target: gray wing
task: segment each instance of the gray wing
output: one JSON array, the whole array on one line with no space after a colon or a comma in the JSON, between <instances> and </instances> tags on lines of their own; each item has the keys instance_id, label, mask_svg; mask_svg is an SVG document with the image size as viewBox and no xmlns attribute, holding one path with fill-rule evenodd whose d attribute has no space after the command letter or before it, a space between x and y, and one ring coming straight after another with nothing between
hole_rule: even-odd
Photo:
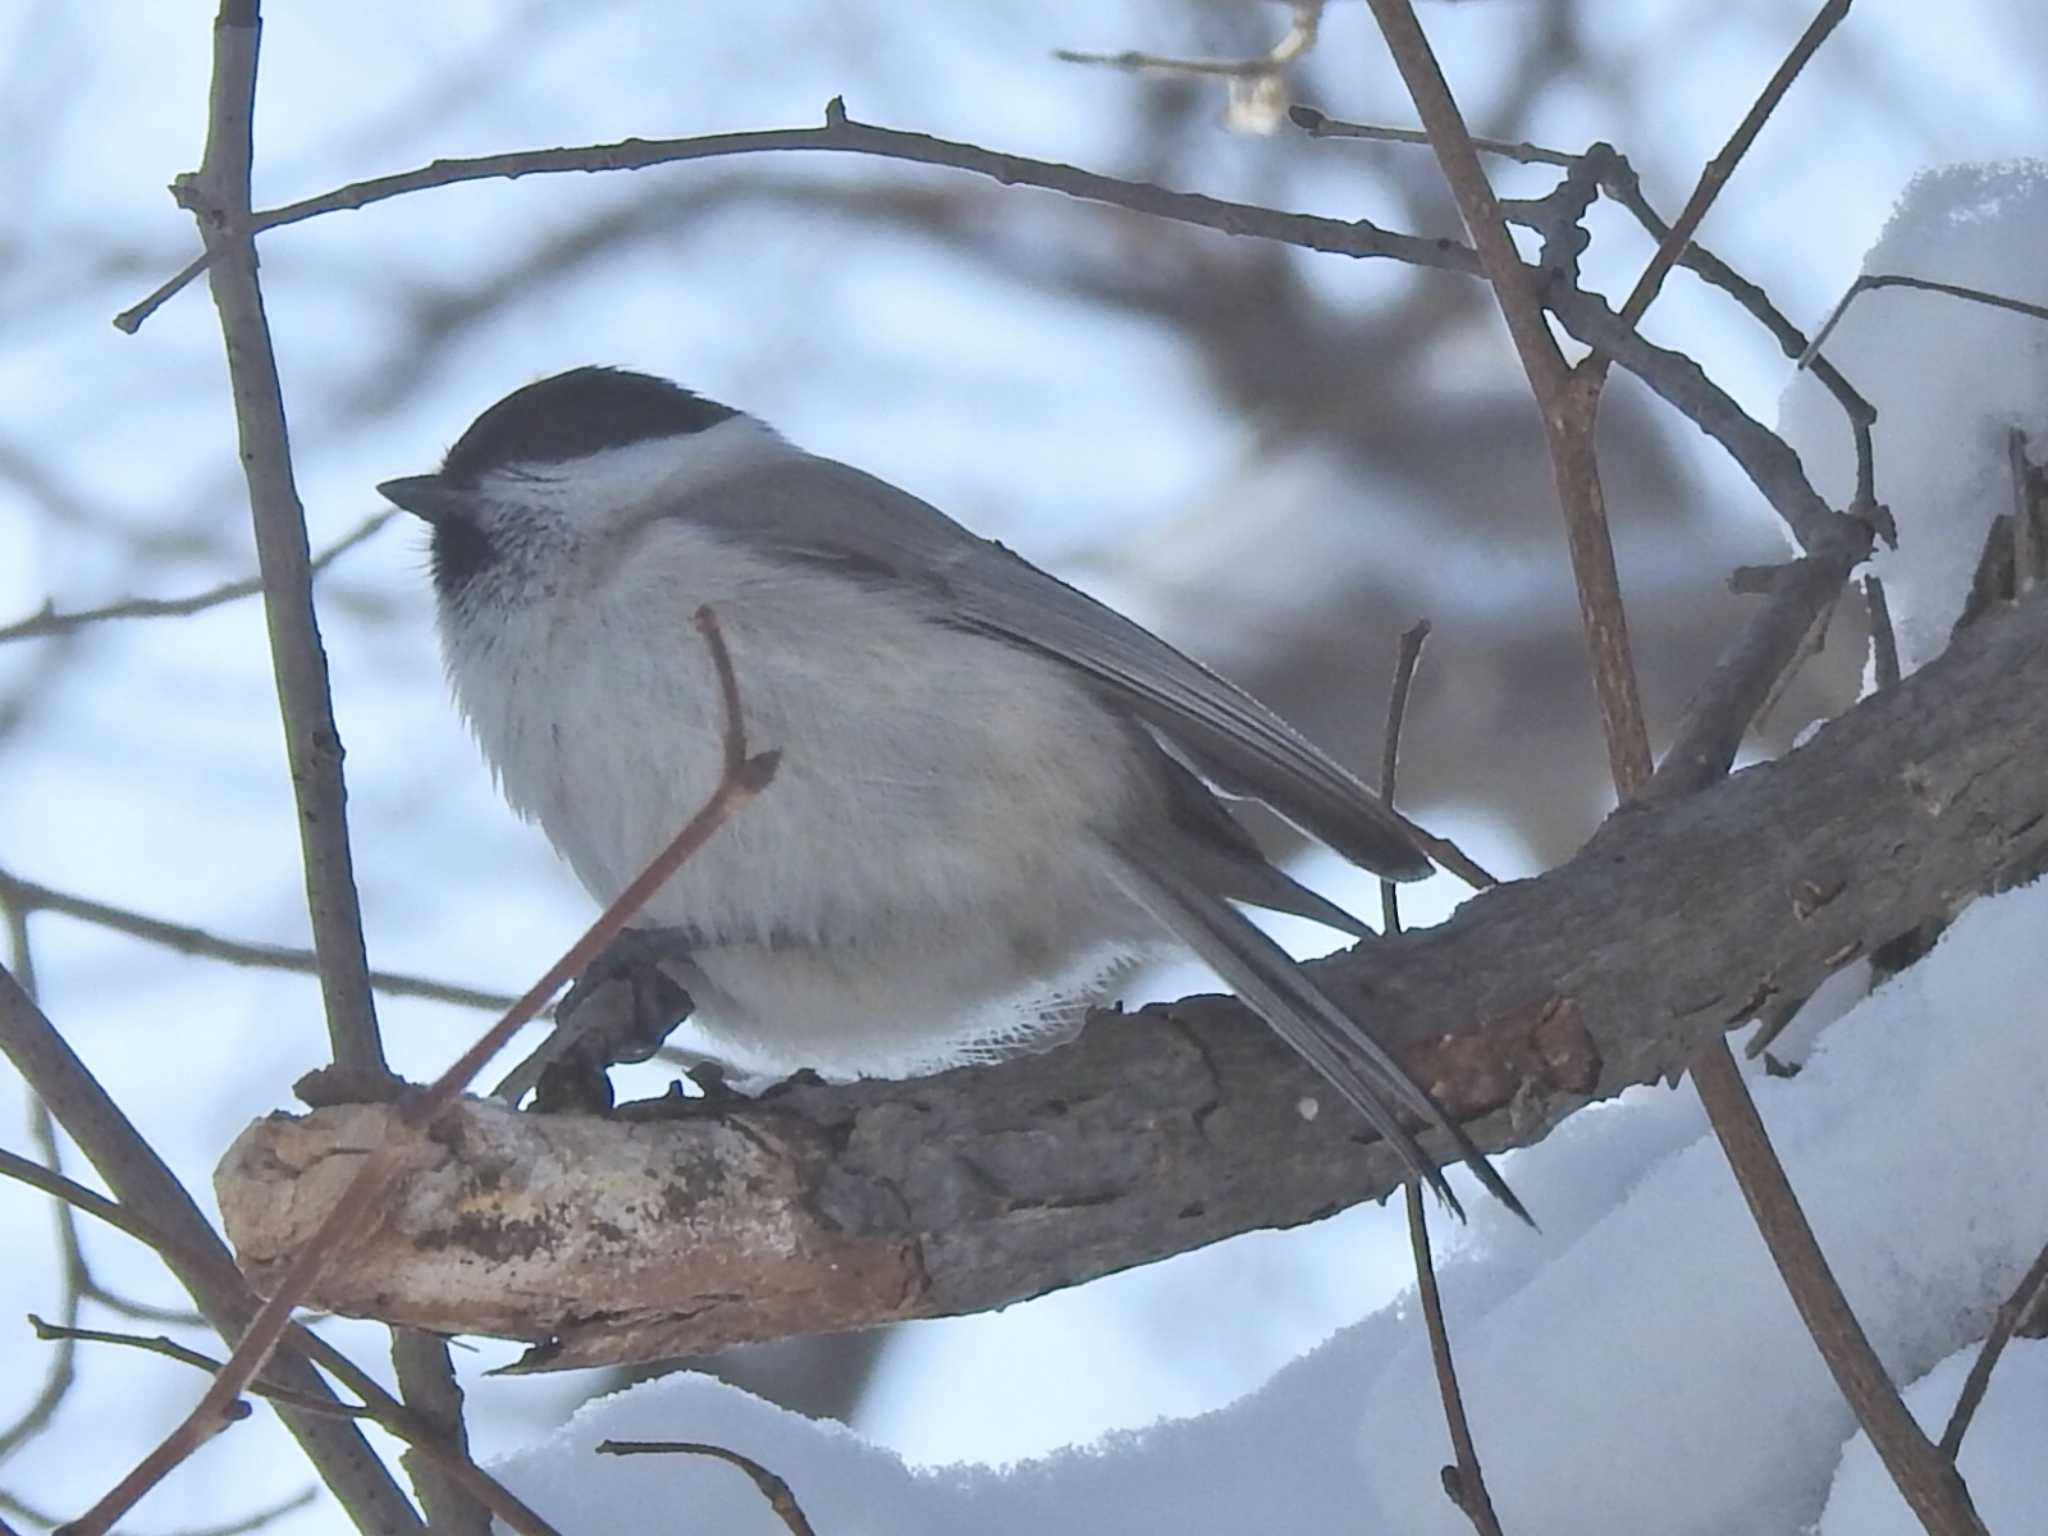
<instances>
[{"instance_id":1,"label":"gray wing","mask_svg":"<svg viewBox=\"0 0 2048 1536\"><path fill-rule=\"evenodd\" d=\"M1221 790L1256 799L1354 862L1391 879L1420 879L1432 869L1401 823L1364 784L1251 696L1113 610L1031 565L996 542L980 539L911 494L842 463L794 453L747 469L714 485L694 489L674 513L758 547L773 546L794 557L844 566L851 574L918 585L934 595L954 622L1049 654L1089 675Z\"/></svg>"}]
</instances>

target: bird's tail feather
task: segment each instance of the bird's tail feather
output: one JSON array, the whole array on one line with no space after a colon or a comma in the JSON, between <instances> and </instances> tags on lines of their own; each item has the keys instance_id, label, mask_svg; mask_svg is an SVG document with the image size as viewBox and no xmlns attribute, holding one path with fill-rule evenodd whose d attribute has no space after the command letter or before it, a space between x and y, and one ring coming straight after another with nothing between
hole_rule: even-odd
<instances>
[{"instance_id":1,"label":"bird's tail feather","mask_svg":"<svg viewBox=\"0 0 2048 1536\"><path fill-rule=\"evenodd\" d=\"M1182 871L1170 853L1119 849L1118 873L1133 897L1217 971L1251 1008L1349 1100L1453 1212L1464 1214L1438 1166L1400 1119L1403 1110L1443 1134L1484 1187L1525 1221L1530 1220L1525 1208L1462 1129L1370 1034L1326 996L1282 948L1227 902Z\"/></svg>"}]
</instances>

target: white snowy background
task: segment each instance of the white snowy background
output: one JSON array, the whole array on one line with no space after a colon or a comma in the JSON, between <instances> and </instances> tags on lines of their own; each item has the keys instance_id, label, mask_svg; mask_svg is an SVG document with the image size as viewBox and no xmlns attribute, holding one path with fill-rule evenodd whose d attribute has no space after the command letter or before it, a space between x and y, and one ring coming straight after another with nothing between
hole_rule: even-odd
<instances>
[{"instance_id":1,"label":"white snowy background","mask_svg":"<svg viewBox=\"0 0 2048 1536\"><path fill-rule=\"evenodd\" d=\"M808 241L764 243L765 217L744 214L545 283L480 330L449 321L524 249L710 169L465 186L267 236L265 275L316 547L373 512L376 480L427 467L478 408L535 374L597 358L662 371L768 417L806 446L871 467L1149 617L1172 603L1116 550L1135 549L1255 458L1257 433L1217 404L1171 334L972 272L901 236L820 224ZM593 1459L603 1436L714 1440L755 1455L788 1478L821 1532L1463 1530L1436 1483L1447 1453L1395 1210L1362 1209L1297 1232L1256 1234L1001 1313L899 1329L849 1429L806 1421L703 1378L664 1379L573 1412L590 1380L488 1378L510 1346L459 1350L478 1450L567 1533L649 1523L733 1533L780 1530L740 1473L709 1462ZM1687 1090L1645 1090L1583 1114L1506 1169L1544 1224L1533 1237L1477 1203L1469 1231L1439 1234L1447 1304L1491 1489L1511 1531L1880 1533L1911 1528L1793 1317ZM273 203L447 153L812 122L833 93L867 119L1132 174L1133 82L1054 64L1053 47L1197 47L1212 39L1167 3L909 6L380 4L273 9L259 109L258 202ZM106 323L189 254L190 229L161 188L199 158L212 7L189 3L63 8L0 2L0 119L14 148L0 234L0 624L38 607L194 591L252 568L213 312L195 287L129 339ZM1865 1326L1937 1431L1990 1313L2048 1233L2048 1189L2033 1154L2048 1104L2041 891L1973 907L1927 960L1827 1028L1797 1079L1756 1083L1763 1111ZM304 942L295 841L258 610L247 604L0 649L0 864L14 874L238 937ZM1782 107L1705 230L1801 324L1815 325L1864 261L2048 301L2048 193L2019 156L2043 143L2048 13L1993 1L1863 0ZM586 902L537 837L503 812L442 691L416 532L394 524L335 568L322 591L373 963L513 991L582 926ZM1896 289L1860 298L1828 352L1880 406L1879 485L1906 537L1885 570L1906 636L1938 635L1988 518L2009 505L2004 430L2048 431L2048 325ZM32 925L44 1004L202 1201L218 1151L325 1049L310 982L188 960L49 914ZM1598 2L1575 7L1587 48L1611 78L1650 81L1619 121L1570 91L1543 100L1531 134L1566 145L1615 138L1671 210L1810 15L1807 6ZM80 1510L188 1408L197 1384L166 1362L88 1351L53 1429L0 1467L0 1492L60 1514ZM1778 412L1825 492L1847 490L1846 433L1760 333L1679 279L1651 320L1766 421ZM2001 1368L1962 1463L1992 1531L2048 1530L2038 1426L2048 1414L2048 1353L2022 1343ZM217 1525L306 1486L290 1440L262 1412L206 1449L136 1512L144 1533ZM57 1259L43 1202L0 1184L0 1422L34 1397L48 1354L15 1319L54 1306ZM1228 139L1218 130L1205 189L1353 216L1371 182L1323 147ZM1424 9L1475 122L1553 8L1533 1ZM1317 57L1319 100L1347 116L1408 120L1362 6L1335 4ZM466 1011L388 999L379 1010L397 1067L430 1074L478 1025ZM167 1306L183 1299L145 1253L88 1227L87 1253L105 1284ZM1710 501L1756 519L1754 495L1681 426L1668 445ZM1499 819L1450 805L1435 818L1508 874L1532 858ZM1318 290L1364 306L1406 280L1397 270L1306 258ZM1590 277L1615 291L1644 251L1605 224ZM1370 887L1331 858L1308 858L1303 873L1342 902L1370 909ZM907 167L816 161L806 177L935 184ZM1445 369L1515 387L1492 333ZM332 1321L330 1336L381 1371L380 1330ZM294 1534L345 1528L324 1502L273 1524ZM19 1092L0 1105L0 1145L28 1146ZM1410 920L1439 916L1456 892L1425 889ZM1147 983L1159 995L1204 984L1180 970ZM409 353L403 339L440 323L447 340ZM1549 518L1546 483L1514 492Z\"/></svg>"}]
</instances>

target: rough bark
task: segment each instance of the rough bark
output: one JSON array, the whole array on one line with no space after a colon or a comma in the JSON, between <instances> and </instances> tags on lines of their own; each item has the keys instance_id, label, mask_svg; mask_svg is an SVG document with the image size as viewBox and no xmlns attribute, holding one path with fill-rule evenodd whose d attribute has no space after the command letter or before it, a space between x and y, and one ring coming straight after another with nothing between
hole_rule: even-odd
<instances>
[{"instance_id":1,"label":"rough bark","mask_svg":"<svg viewBox=\"0 0 2048 1536\"><path fill-rule=\"evenodd\" d=\"M1399 1162L1234 999L1203 997L1098 1020L1063 1049L905 1083L791 1084L757 1101L610 1119L522 1115L468 1101L423 1144L385 1224L308 1302L423 1327L536 1340L524 1369L664 1358L740 1342L993 1307L1248 1230L1309 1220L1398 1187ZM1987 622L1922 672L1844 715L1798 751L1686 800L1616 815L1567 866L1478 895L1444 925L1363 946L1317 967L1322 983L1396 1041L1414 1071L1490 1151L1532 1143L1580 1105L1681 1070L1700 1044L2000 881L2039 866L2048 835L2048 604L2035 603ZM260 1121L231 1150L216 1179L230 1234L259 1287L292 1251L390 1117L372 1105Z\"/></svg>"}]
</instances>

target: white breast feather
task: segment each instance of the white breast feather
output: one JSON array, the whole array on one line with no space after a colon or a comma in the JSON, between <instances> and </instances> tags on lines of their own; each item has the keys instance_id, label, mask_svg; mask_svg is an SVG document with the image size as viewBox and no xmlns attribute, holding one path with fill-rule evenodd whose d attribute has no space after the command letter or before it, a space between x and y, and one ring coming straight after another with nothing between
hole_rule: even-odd
<instances>
[{"instance_id":1,"label":"white breast feather","mask_svg":"<svg viewBox=\"0 0 2048 1536\"><path fill-rule=\"evenodd\" d=\"M967 632L935 628L915 605L807 566L755 556L679 519L648 524L595 583L518 611L490 642L471 627L448 633L448 662L460 699L513 807L540 824L595 898L608 903L704 803L720 775L722 710L710 654L690 621L700 604L713 607L736 668L750 748L782 750L778 778L648 904L644 920L704 935L698 958L714 996L696 1001L771 1066L808 1065L835 1075L924 1070L992 1038L1014 1035L1103 974L1150 925L1129 906L1093 853L1125 794L1123 727L1058 663Z\"/></svg>"}]
</instances>

